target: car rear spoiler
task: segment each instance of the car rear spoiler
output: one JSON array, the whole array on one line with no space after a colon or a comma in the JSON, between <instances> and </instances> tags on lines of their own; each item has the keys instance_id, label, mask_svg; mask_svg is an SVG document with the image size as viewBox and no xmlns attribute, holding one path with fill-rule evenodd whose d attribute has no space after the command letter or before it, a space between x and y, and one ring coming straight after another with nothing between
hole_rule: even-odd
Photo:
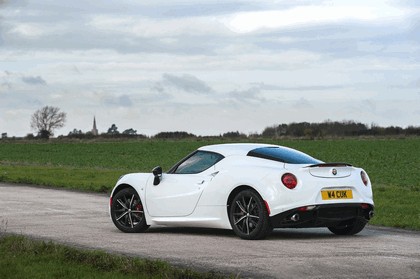
<instances>
[{"instance_id":1,"label":"car rear spoiler","mask_svg":"<svg viewBox=\"0 0 420 279\"><path fill-rule=\"evenodd\" d=\"M308 166L307 166L308 168L319 167L352 167L352 165L347 163L337 162L331 162L329 163L324 163L316 164Z\"/></svg>"}]
</instances>

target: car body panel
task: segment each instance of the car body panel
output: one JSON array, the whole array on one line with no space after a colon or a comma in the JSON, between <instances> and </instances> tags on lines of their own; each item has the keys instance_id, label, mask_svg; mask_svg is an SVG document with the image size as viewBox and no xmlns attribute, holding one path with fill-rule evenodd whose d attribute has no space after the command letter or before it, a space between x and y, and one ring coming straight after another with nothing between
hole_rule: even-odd
<instances>
[{"instance_id":1,"label":"car body panel","mask_svg":"<svg viewBox=\"0 0 420 279\"><path fill-rule=\"evenodd\" d=\"M311 175L315 177L326 178L338 178L347 177L351 175L351 173L352 169L346 166L342 167L343 166L332 167L321 167L309 168L309 171Z\"/></svg>"},{"instance_id":2,"label":"car body panel","mask_svg":"<svg viewBox=\"0 0 420 279\"><path fill-rule=\"evenodd\" d=\"M198 202L203 191L210 179L209 177L202 173L200 174L194 174L190 175L180 174L162 174L162 181L157 185L153 185L153 181L150 179L146 185L145 203L149 214L154 217L182 217L192 214Z\"/></svg>"}]
</instances>

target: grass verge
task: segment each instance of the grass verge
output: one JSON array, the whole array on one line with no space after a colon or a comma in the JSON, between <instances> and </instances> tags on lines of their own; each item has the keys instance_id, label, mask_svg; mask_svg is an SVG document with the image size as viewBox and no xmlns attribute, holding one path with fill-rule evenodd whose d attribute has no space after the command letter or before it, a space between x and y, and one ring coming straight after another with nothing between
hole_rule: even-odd
<instances>
[{"instance_id":1,"label":"grass verge","mask_svg":"<svg viewBox=\"0 0 420 279\"><path fill-rule=\"evenodd\" d=\"M28 239L22 236L0 236L0 278L70 278L122 278L126 279L133 278L195 278L199 279L216 278L226 278L221 275L214 273L201 273L187 269L176 268L164 262L156 260L148 260L124 256L114 255L99 251L87 251L49 242Z\"/></svg>"}]
</instances>

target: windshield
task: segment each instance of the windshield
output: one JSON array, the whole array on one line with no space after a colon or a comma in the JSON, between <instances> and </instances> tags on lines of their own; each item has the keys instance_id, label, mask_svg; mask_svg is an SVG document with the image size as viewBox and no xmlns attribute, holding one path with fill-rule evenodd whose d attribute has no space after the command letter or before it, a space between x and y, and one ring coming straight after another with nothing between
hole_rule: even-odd
<instances>
[{"instance_id":1,"label":"windshield","mask_svg":"<svg viewBox=\"0 0 420 279\"><path fill-rule=\"evenodd\" d=\"M247 155L248 156L256 157L291 164L318 164L322 162L304 153L290 148L282 147L263 147L261 148L257 148L250 151Z\"/></svg>"}]
</instances>

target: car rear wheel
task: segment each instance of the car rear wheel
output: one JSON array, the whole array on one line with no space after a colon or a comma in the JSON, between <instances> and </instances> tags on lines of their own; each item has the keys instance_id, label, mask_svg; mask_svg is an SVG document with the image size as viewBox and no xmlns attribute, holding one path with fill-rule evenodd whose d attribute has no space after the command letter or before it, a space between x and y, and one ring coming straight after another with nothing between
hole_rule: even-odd
<instances>
[{"instance_id":1,"label":"car rear wheel","mask_svg":"<svg viewBox=\"0 0 420 279\"><path fill-rule=\"evenodd\" d=\"M111 217L114 223L118 229L124 232L128 233L143 232L149 227L146 222L143 206L139 197L136 191L132 188L128 188L122 190L115 194L112 199L111 208Z\"/></svg>"},{"instance_id":2,"label":"car rear wheel","mask_svg":"<svg viewBox=\"0 0 420 279\"><path fill-rule=\"evenodd\" d=\"M264 202L257 192L250 190L243 190L235 196L230 206L229 217L234 232L240 237L244 239L255 240L264 238L272 232L272 227L269 218L267 209Z\"/></svg>"},{"instance_id":3,"label":"car rear wheel","mask_svg":"<svg viewBox=\"0 0 420 279\"><path fill-rule=\"evenodd\" d=\"M331 232L337 235L354 235L358 233L363 230L367 222L359 218L356 218L351 222L347 224L341 226L329 227L328 228Z\"/></svg>"}]
</instances>

